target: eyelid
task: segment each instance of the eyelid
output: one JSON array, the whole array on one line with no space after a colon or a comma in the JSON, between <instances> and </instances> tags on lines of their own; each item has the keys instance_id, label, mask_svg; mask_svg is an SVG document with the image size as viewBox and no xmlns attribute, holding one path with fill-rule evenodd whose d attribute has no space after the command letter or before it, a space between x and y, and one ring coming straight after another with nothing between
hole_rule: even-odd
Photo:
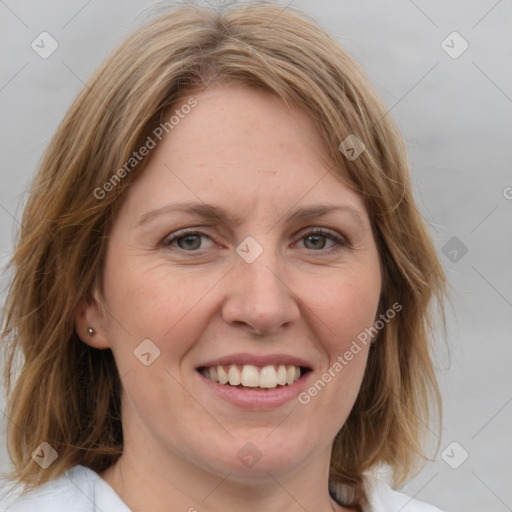
<instances>
[{"instance_id":1,"label":"eyelid","mask_svg":"<svg viewBox=\"0 0 512 512\"><path fill-rule=\"evenodd\" d=\"M335 230L329 228L321 227L309 227L302 230L297 234L301 238L311 234L328 235L343 242L347 244L349 243L347 237L343 235Z\"/></svg>"}]
</instances>

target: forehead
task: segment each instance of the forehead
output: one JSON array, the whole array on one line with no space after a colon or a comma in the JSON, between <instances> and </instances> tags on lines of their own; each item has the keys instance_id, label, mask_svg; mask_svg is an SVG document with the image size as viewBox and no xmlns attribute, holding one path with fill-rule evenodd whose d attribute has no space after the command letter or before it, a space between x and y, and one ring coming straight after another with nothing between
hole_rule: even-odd
<instances>
[{"instance_id":1,"label":"forehead","mask_svg":"<svg viewBox=\"0 0 512 512\"><path fill-rule=\"evenodd\" d=\"M271 168L271 161L284 157L291 162L306 160L310 164L314 155L317 161L323 159L325 165L329 165L326 147L314 122L304 111L292 105L287 105L280 98L261 89L240 85L220 85L206 89L193 96L198 104L176 129L169 133L167 147L170 151L179 148L182 155L190 158L197 157L208 162L218 156L224 161L244 161L250 157L259 173L274 174L278 169ZM184 97L182 103L188 100Z\"/></svg>"},{"instance_id":2,"label":"forehead","mask_svg":"<svg viewBox=\"0 0 512 512\"><path fill-rule=\"evenodd\" d=\"M149 201L155 206L162 205L171 200L198 200L210 203L224 204L226 208L243 210L247 213L268 209L278 212L302 201L308 200L350 203L364 212L362 200L348 185L339 169L330 161L327 148L313 120L303 110L288 106L276 96L262 90L243 86L223 85L213 87L184 96L164 117L164 121L173 116L173 126L153 151L150 162L130 191L136 210ZM196 105L191 109L181 107L190 103L192 97Z\"/></svg>"}]
</instances>

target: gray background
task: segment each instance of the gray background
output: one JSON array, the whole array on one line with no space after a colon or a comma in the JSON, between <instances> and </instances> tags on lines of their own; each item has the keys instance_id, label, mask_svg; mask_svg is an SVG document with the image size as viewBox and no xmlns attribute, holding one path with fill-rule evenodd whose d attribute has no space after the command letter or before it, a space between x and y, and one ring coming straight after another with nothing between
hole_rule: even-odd
<instances>
[{"instance_id":1,"label":"gray background","mask_svg":"<svg viewBox=\"0 0 512 512\"><path fill-rule=\"evenodd\" d=\"M512 133L512 2L508 0L443 1L439 0L364 0L296 0L291 3L315 16L362 64L398 122L409 147L416 196L440 254L452 287L453 309L449 311L448 349L441 350L438 365L444 399L444 422L440 453L416 478L404 487L404 492L449 511L512 511L512 438L511 434L512 406L511 366L512 358L512 243L511 239L512 199ZM24 193L45 146L83 83L108 53L144 19L151 2L140 0L100 2L96 0L22 1L0 0L0 103L1 107L0 238L0 264L7 262L23 203ZM30 43L43 31L50 32L60 46L49 58L43 59L32 50ZM452 58L442 47L453 53L461 50L461 40L446 37L455 30L468 42L469 48L457 58ZM5 471L9 465L3 440L0 444L0 471ZM3 398L0 402L0 435L6 421ZM451 467L460 464L466 452L470 455L457 469ZM456 236L455 246L444 245ZM460 257L465 246L468 252Z\"/></svg>"}]
</instances>

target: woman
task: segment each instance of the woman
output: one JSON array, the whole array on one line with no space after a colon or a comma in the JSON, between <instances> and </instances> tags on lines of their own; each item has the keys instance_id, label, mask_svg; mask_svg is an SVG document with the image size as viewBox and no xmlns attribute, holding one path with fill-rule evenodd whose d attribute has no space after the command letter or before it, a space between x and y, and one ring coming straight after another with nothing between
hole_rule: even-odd
<instances>
[{"instance_id":1,"label":"woman","mask_svg":"<svg viewBox=\"0 0 512 512\"><path fill-rule=\"evenodd\" d=\"M12 477L29 491L9 511L79 510L126 511L332 510L397 511L439 510L402 495L372 476L371 470L385 464L391 468L396 486L407 479L421 451L422 432L439 397L430 355L430 305L435 299L440 305L446 281L431 241L413 200L403 142L386 109L355 62L321 28L301 14L275 6L234 7L223 15L209 9L185 7L166 13L135 32L105 62L73 104L47 150L25 209L19 241L12 261L14 276L4 311L4 338L11 350L6 370L9 398L8 444L14 467ZM24 355L19 375L15 370L16 354Z\"/></svg>"}]
</instances>

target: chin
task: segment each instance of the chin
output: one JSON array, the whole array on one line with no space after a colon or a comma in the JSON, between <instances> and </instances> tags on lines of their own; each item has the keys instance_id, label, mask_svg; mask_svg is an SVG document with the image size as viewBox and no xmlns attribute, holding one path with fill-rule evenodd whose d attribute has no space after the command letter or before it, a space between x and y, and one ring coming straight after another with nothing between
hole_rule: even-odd
<instances>
[{"instance_id":1,"label":"chin","mask_svg":"<svg viewBox=\"0 0 512 512\"><path fill-rule=\"evenodd\" d=\"M305 462L313 449L300 438L287 436L286 432L272 435L272 429L266 428L256 436L235 436L226 442L217 443L212 439L208 447L201 451L203 466L205 470L225 476L229 474L230 480L236 480L241 482L258 480L265 481L269 479L269 474L275 477L292 472Z\"/></svg>"}]
</instances>

